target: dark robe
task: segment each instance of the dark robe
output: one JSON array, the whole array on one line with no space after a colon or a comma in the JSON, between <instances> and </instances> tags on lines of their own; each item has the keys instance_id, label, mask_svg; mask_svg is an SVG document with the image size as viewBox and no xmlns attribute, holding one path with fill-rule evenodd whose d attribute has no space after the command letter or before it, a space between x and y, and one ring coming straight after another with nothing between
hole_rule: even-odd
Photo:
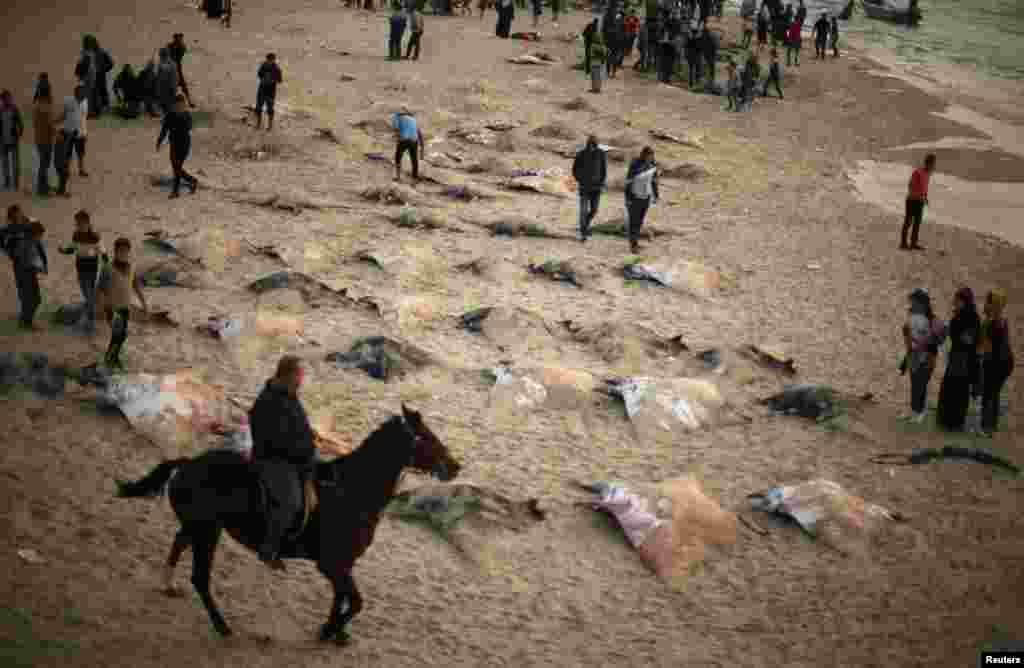
<instances>
[{"instance_id":1,"label":"dark robe","mask_svg":"<svg viewBox=\"0 0 1024 668\"><path fill-rule=\"evenodd\" d=\"M947 360L947 365L940 389L937 414L938 423L944 428L950 430L962 430L965 424L972 387L977 380L978 360L976 349L981 323L976 311L972 306L961 309L950 322L948 331L951 347Z\"/></svg>"}]
</instances>

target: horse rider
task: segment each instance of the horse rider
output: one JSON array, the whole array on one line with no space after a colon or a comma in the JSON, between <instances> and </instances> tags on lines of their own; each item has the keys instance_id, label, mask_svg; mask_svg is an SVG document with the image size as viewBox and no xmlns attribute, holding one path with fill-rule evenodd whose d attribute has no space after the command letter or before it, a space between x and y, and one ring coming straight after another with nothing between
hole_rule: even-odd
<instances>
[{"instance_id":1,"label":"horse rider","mask_svg":"<svg viewBox=\"0 0 1024 668\"><path fill-rule=\"evenodd\" d=\"M305 411L298 397L298 391L303 382L304 371L300 358L287 354L279 362L275 376L269 379L249 412L249 420L253 442L253 465L267 490L268 499L266 535L258 554L261 560L275 570L284 569L279 554L284 533L290 528L302 509L304 484L314 476L316 458L314 434Z\"/></svg>"}]
</instances>

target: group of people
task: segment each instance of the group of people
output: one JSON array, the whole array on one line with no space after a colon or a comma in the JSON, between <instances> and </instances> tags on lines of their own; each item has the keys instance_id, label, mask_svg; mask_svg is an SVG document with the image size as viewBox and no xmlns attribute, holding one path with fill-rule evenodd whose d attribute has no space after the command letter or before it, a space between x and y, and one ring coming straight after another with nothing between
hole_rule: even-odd
<instances>
[{"instance_id":1,"label":"group of people","mask_svg":"<svg viewBox=\"0 0 1024 668\"><path fill-rule=\"evenodd\" d=\"M968 287L962 287L953 295L952 316L947 326L934 312L929 293L921 287L909 294L909 312L902 329L906 350L900 369L903 374L909 373L911 413L905 418L915 423L922 423L926 417L928 385L935 369L939 351L948 339L947 365L940 386L937 410L937 422L944 430L963 431L968 429L967 419L972 398L980 402L980 433L989 437L997 430L1001 389L1014 370L1014 360L1005 313L1007 294L1002 288L988 292L983 308L984 320L978 313L973 291Z\"/></svg>"},{"instance_id":2,"label":"group of people","mask_svg":"<svg viewBox=\"0 0 1024 668\"><path fill-rule=\"evenodd\" d=\"M576 154L571 172L576 181L579 201L578 238L584 243L591 237L591 226L599 208L601 194L607 187L607 152L599 145L596 135L589 135L585 146ZM643 148L639 156L630 161L624 183L627 218L625 226L631 252L639 252L639 237L648 209L657 202L659 195L657 166L653 148L648 146Z\"/></svg>"},{"instance_id":3,"label":"group of people","mask_svg":"<svg viewBox=\"0 0 1024 668\"><path fill-rule=\"evenodd\" d=\"M127 337L133 294L137 296L144 310L148 310L141 279L135 272L132 262L132 248L130 240L122 237L115 240L113 260L107 253L100 234L94 229L88 211L80 210L74 215L75 231L70 242L60 248L61 253L74 256L79 288L84 299L79 328L82 333L90 336L96 333L97 293L105 295L105 308L111 323L111 338L104 360L109 369L123 368L120 354ZM26 330L35 330L35 315L42 301L40 276L48 274L49 264L44 240L45 228L42 223L26 215L20 205L14 204L7 208L7 222L0 230L0 247L12 263L19 305L19 327Z\"/></svg>"},{"instance_id":4,"label":"group of people","mask_svg":"<svg viewBox=\"0 0 1024 668\"><path fill-rule=\"evenodd\" d=\"M410 34L405 53L404 59L418 60L420 55L422 37L424 32L425 24L422 12L417 11L415 4L403 4L397 0L393 0L392 13L389 20L388 60L399 60L403 59L402 50L403 36L408 28Z\"/></svg>"}]
</instances>

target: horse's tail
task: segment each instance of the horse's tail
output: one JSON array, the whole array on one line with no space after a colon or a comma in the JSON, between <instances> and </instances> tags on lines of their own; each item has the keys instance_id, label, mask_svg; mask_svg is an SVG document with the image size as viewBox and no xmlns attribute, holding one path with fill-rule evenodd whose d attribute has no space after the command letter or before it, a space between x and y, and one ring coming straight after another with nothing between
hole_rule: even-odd
<instances>
[{"instance_id":1,"label":"horse's tail","mask_svg":"<svg viewBox=\"0 0 1024 668\"><path fill-rule=\"evenodd\" d=\"M136 482L117 480L117 498L128 498L151 497L161 495L176 469L189 462L191 458L180 458L165 461L157 466L151 473Z\"/></svg>"}]
</instances>

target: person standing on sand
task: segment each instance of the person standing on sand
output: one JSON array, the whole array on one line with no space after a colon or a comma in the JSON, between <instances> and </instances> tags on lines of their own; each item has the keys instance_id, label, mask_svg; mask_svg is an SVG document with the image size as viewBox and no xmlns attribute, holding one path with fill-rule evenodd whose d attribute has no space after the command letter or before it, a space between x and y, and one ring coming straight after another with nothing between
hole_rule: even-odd
<instances>
[{"instance_id":1,"label":"person standing on sand","mask_svg":"<svg viewBox=\"0 0 1024 668\"><path fill-rule=\"evenodd\" d=\"M590 238L590 227L597 213L600 201L600 196L606 185L607 175L607 157L605 151L600 148L595 135L589 135L585 146L575 157L572 170L573 176L578 185L579 205L579 240L584 243Z\"/></svg>"},{"instance_id":2,"label":"person standing on sand","mask_svg":"<svg viewBox=\"0 0 1024 668\"><path fill-rule=\"evenodd\" d=\"M839 44L839 31L838 20L836 16L831 16L830 30L831 46L833 50L833 57L835 58L839 57L838 42Z\"/></svg>"},{"instance_id":3,"label":"person standing on sand","mask_svg":"<svg viewBox=\"0 0 1024 668\"><path fill-rule=\"evenodd\" d=\"M819 18L815 23L812 30L812 34L815 44L815 59L825 59L828 40L831 28L826 12L822 12Z\"/></svg>"},{"instance_id":4,"label":"person standing on sand","mask_svg":"<svg viewBox=\"0 0 1024 668\"><path fill-rule=\"evenodd\" d=\"M400 3L394 2L392 6L392 13L389 19L388 59L393 61L401 59L402 40L407 24L407 15L402 9Z\"/></svg>"},{"instance_id":5,"label":"person standing on sand","mask_svg":"<svg viewBox=\"0 0 1024 668\"><path fill-rule=\"evenodd\" d=\"M781 65L779 62L777 49L772 48L770 54L770 61L768 77L764 85L763 92L764 97L768 97L768 89L770 85L774 84L778 93L780 100L784 99L781 84Z\"/></svg>"},{"instance_id":6,"label":"person standing on sand","mask_svg":"<svg viewBox=\"0 0 1024 668\"><path fill-rule=\"evenodd\" d=\"M24 131L24 126L20 111L15 103L10 90L3 90L0 94L0 166L3 172L5 189L17 191L19 182L20 163L19 156L19 144Z\"/></svg>"},{"instance_id":7,"label":"person standing on sand","mask_svg":"<svg viewBox=\"0 0 1024 668\"><path fill-rule=\"evenodd\" d=\"M602 34L599 32L595 34L591 48L590 59L591 93L598 94L602 91L602 83L605 76L605 69L608 58L608 50L605 44Z\"/></svg>"},{"instance_id":8,"label":"person standing on sand","mask_svg":"<svg viewBox=\"0 0 1024 668\"><path fill-rule=\"evenodd\" d=\"M506 39L509 37L515 12L515 7L512 0L497 0L497 13L496 36Z\"/></svg>"},{"instance_id":9,"label":"person standing on sand","mask_svg":"<svg viewBox=\"0 0 1024 668\"><path fill-rule=\"evenodd\" d=\"M41 294L38 275L48 273L48 262L42 238L46 230L39 221L29 219L23 212L18 204L8 206L7 215L8 224L0 229L0 239L4 248L12 261L17 293L20 306L18 327L22 329L31 330L36 329L33 323L36 312L41 302Z\"/></svg>"},{"instance_id":10,"label":"person standing on sand","mask_svg":"<svg viewBox=\"0 0 1024 668\"><path fill-rule=\"evenodd\" d=\"M761 8L757 15L757 19L756 23L757 29L757 35L758 51L767 46L769 29L769 14L767 5L762 4Z\"/></svg>"},{"instance_id":11,"label":"person standing on sand","mask_svg":"<svg viewBox=\"0 0 1024 668\"><path fill-rule=\"evenodd\" d=\"M108 302L113 313L110 342L104 359L107 369L124 370L120 355L124 344L127 338L133 294L138 297L144 311L149 311L142 287L142 279L135 273L131 260L131 241L122 237L116 240L114 246L114 258L107 288Z\"/></svg>"},{"instance_id":12,"label":"person standing on sand","mask_svg":"<svg viewBox=\"0 0 1024 668\"><path fill-rule=\"evenodd\" d=\"M190 108L195 108L190 96L186 80L183 73L183 59L187 52L187 47L185 43L183 33L176 33L172 36L172 40L167 47L169 51L171 59L175 64L176 68L178 86L184 95Z\"/></svg>"},{"instance_id":13,"label":"person standing on sand","mask_svg":"<svg viewBox=\"0 0 1024 668\"><path fill-rule=\"evenodd\" d=\"M910 371L911 389L910 397L911 413L906 419L916 424L923 423L926 417L928 385L936 364L939 348L944 337L945 326L933 313L929 293L922 288L917 288L909 296L910 307L908 317L902 329L906 352L901 372Z\"/></svg>"},{"instance_id":14,"label":"person standing on sand","mask_svg":"<svg viewBox=\"0 0 1024 668\"><path fill-rule=\"evenodd\" d=\"M395 181L401 181L401 165L404 154L409 152L412 168L412 176L414 181L419 180L418 163L418 152L425 152L425 142L414 115L407 107L403 107L399 112L393 114L391 124L396 134L397 145L396 143L395 166L396 170Z\"/></svg>"},{"instance_id":15,"label":"person standing on sand","mask_svg":"<svg viewBox=\"0 0 1024 668\"><path fill-rule=\"evenodd\" d=\"M35 188L36 195L43 197L49 196L50 190L49 172L52 164L53 150L55 138L54 117L51 89L47 74L43 72L40 76L35 93L33 104L33 127L38 159L38 164Z\"/></svg>"},{"instance_id":16,"label":"person standing on sand","mask_svg":"<svg viewBox=\"0 0 1024 668\"><path fill-rule=\"evenodd\" d=\"M785 40L787 56L787 66L795 64L797 66L801 65L799 61L802 44L802 25L798 20L794 20L790 25L785 34Z\"/></svg>"},{"instance_id":17,"label":"person standing on sand","mask_svg":"<svg viewBox=\"0 0 1024 668\"><path fill-rule=\"evenodd\" d=\"M79 84L74 91L74 95L64 98L61 116L57 119L57 123L63 123L63 132L64 142L63 161L69 173L72 155L77 154L79 170L79 175L83 177L89 176L84 169L84 156L86 144L86 125L88 113L88 103L85 88ZM67 178L58 193L66 192ZM55 166L57 163L56 151L59 150L55 146Z\"/></svg>"},{"instance_id":18,"label":"person standing on sand","mask_svg":"<svg viewBox=\"0 0 1024 668\"><path fill-rule=\"evenodd\" d=\"M88 211L80 210L74 215L75 229L71 242L59 249L62 254L75 256L76 272L81 292L85 301L82 319L78 324L83 334L90 335L95 333L97 284L100 271L100 264L109 261L100 236L92 227Z\"/></svg>"},{"instance_id":19,"label":"person standing on sand","mask_svg":"<svg viewBox=\"0 0 1024 668\"><path fill-rule=\"evenodd\" d=\"M591 62L594 39L598 32L598 20L594 19L587 25L581 33L584 45L584 72L589 74L591 70Z\"/></svg>"},{"instance_id":20,"label":"person standing on sand","mask_svg":"<svg viewBox=\"0 0 1024 668\"><path fill-rule=\"evenodd\" d=\"M192 116L185 106L185 99L183 95L178 94L175 107L172 111L164 116L161 130L156 147L158 152L165 138L169 138L170 148L170 158L173 174L173 185L170 199L178 198L181 181L185 180L189 185L191 193L195 193L197 189L197 179L185 171L184 164L189 155L191 146Z\"/></svg>"},{"instance_id":21,"label":"person standing on sand","mask_svg":"<svg viewBox=\"0 0 1024 668\"><path fill-rule=\"evenodd\" d=\"M965 426L972 388L977 380L978 363L977 348L981 323L976 309L974 295L970 288L962 287L957 292L953 301L953 315L949 323L948 334L951 345L947 358L946 369L940 385L937 410L937 423L948 431L962 431Z\"/></svg>"},{"instance_id":22,"label":"person standing on sand","mask_svg":"<svg viewBox=\"0 0 1024 668\"><path fill-rule=\"evenodd\" d=\"M631 252L635 253L639 252L639 235L647 212L650 206L656 204L659 195L657 175L657 166L655 161L653 148L646 146L642 151L640 157L633 160L629 166L624 184L627 216L627 229Z\"/></svg>"},{"instance_id":23,"label":"person standing on sand","mask_svg":"<svg viewBox=\"0 0 1024 668\"><path fill-rule=\"evenodd\" d=\"M273 129L274 107L277 86L283 82L283 75L281 69L276 62L276 54L268 53L265 60L259 68L257 74L258 82L256 110L256 130L260 129L262 121L262 112L265 107L268 118L267 129L268 133ZM400 51L395 57L400 57Z\"/></svg>"},{"instance_id":24,"label":"person standing on sand","mask_svg":"<svg viewBox=\"0 0 1024 668\"><path fill-rule=\"evenodd\" d=\"M707 65L709 81L714 83L717 73L717 63L720 46L720 39L717 33L711 30L709 26L705 24L701 38L701 44L703 61Z\"/></svg>"},{"instance_id":25,"label":"person standing on sand","mask_svg":"<svg viewBox=\"0 0 1024 668\"><path fill-rule=\"evenodd\" d=\"M899 248L903 250L924 250L918 243L919 230L923 217L924 208L928 203L928 193L930 178L936 163L936 155L928 154L925 158L923 166L914 170L909 183L905 209L905 218L901 233L901 240ZM907 234L910 230L910 244L907 243Z\"/></svg>"},{"instance_id":26,"label":"person standing on sand","mask_svg":"<svg viewBox=\"0 0 1024 668\"><path fill-rule=\"evenodd\" d=\"M424 18L422 13L414 11L410 13L410 26L411 32L410 39L407 46L405 58L413 60L419 60L421 41L424 30Z\"/></svg>"},{"instance_id":27,"label":"person standing on sand","mask_svg":"<svg viewBox=\"0 0 1024 668\"><path fill-rule=\"evenodd\" d=\"M61 127L56 132L53 150L53 163L54 169L58 176L58 185L55 195L63 197L70 197L70 193L67 189L70 175L71 154L73 150L73 136L67 132L66 128Z\"/></svg>"},{"instance_id":28,"label":"person standing on sand","mask_svg":"<svg viewBox=\"0 0 1024 668\"><path fill-rule=\"evenodd\" d=\"M989 292L984 307L985 321L981 327L981 337L979 343L979 351L981 355L982 416L981 425L983 434L991 439L998 426L1000 395L1003 385L1012 373L1015 361L1009 338L1009 326L1004 314L1007 298L1005 290L998 288Z\"/></svg>"}]
</instances>

